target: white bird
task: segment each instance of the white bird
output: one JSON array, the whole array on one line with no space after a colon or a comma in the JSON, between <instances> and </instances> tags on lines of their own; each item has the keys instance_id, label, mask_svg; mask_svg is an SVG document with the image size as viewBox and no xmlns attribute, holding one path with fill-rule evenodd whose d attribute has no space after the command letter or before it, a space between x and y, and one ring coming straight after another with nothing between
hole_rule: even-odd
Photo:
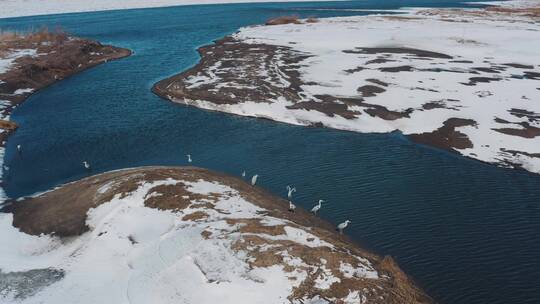
<instances>
[{"instance_id":1,"label":"white bird","mask_svg":"<svg viewBox=\"0 0 540 304\"><path fill-rule=\"evenodd\" d=\"M191 155L189 154L186 155L188 159L188 163L192 163Z\"/></svg>"},{"instance_id":2,"label":"white bird","mask_svg":"<svg viewBox=\"0 0 540 304\"><path fill-rule=\"evenodd\" d=\"M340 234L343 234L343 230L347 227L350 222L351 224L351 221L349 220L344 221L346 222L341 223L337 226L337 230L339 230Z\"/></svg>"},{"instance_id":3,"label":"white bird","mask_svg":"<svg viewBox=\"0 0 540 304\"><path fill-rule=\"evenodd\" d=\"M4 165L3 164L3 168L5 171L9 171L10 168L8 167L10 166Z\"/></svg>"},{"instance_id":4,"label":"white bird","mask_svg":"<svg viewBox=\"0 0 540 304\"><path fill-rule=\"evenodd\" d=\"M296 190L296 188L295 187L291 187L289 184L286 188L288 190L288 194L287 195L290 200L292 198L292 194L297 191Z\"/></svg>"},{"instance_id":5,"label":"white bird","mask_svg":"<svg viewBox=\"0 0 540 304\"><path fill-rule=\"evenodd\" d=\"M20 154L22 151L22 147L19 143L17 146L17 150Z\"/></svg>"},{"instance_id":6,"label":"white bird","mask_svg":"<svg viewBox=\"0 0 540 304\"><path fill-rule=\"evenodd\" d=\"M295 212L296 206L291 202L293 201L289 201L289 209L287 209L291 212Z\"/></svg>"},{"instance_id":7,"label":"white bird","mask_svg":"<svg viewBox=\"0 0 540 304\"><path fill-rule=\"evenodd\" d=\"M242 173L242 177L245 178L246 174L246 173L245 169Z\"/></svg>"},{"instance_id":8,"label":"white bird","mask_svg":"<svg viewBox=\"0 0 540 304\"><path fill-rule=\"evenodd\" d=\"M258 175L254 175L251 180L251 184L253 187L256 183L258 178Z\"/></svg>"},{"instance_id":9,"label":"white bird","mask_svg":"<svg viewBox=\"0 0 540 304\"><path fill-rule=\"evenodd\" d=\"M317 212L321 209L322 203L325 201L323 200L319 200L317 205L314 206L311 210L311 212L315 214L316 216Z\"/></svg>"},{"instance_id":10,"label":"white bird","mask_svg":"<svg viewBox=\"0 0 540 304\"><path fill-rule=\"evenodd\" d=\"M87 161L83 161L83 165L87 170L90 169L90 165Z\"/></svg>"}]
</instances>

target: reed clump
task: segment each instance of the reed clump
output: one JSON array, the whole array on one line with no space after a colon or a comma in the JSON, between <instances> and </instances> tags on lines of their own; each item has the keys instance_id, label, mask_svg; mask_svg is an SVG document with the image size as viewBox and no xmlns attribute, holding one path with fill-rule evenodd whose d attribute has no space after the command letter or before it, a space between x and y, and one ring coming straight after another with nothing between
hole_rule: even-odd
<instances>
[{"instance_id":1,"label":"reed clump","mask_svg":"<svg viewBox=\"0 0 540 304\"><path fill-rule=\"evenodd\" d=\"M67 33L60 28L56 28L53 30L51 30L46 27L35 30L32 29L25 31L4 30L0 29L0 42L3 43L17 41L23 41L31 43L48 43L59 44L65 42L70 37Z\"/></svg>"},{"instance_id":2,"label":"reed clump","mask_svg":"<svg viewBox=\"0 0 540 304\"><path fill-rule=\"evenodd\" d=\"M293 24L301 24L300 19L299 21L299 16L293 15L289 16L282 16L270 19L264 24L269 25L274 25Z\"/></svg>"}]
</instances>

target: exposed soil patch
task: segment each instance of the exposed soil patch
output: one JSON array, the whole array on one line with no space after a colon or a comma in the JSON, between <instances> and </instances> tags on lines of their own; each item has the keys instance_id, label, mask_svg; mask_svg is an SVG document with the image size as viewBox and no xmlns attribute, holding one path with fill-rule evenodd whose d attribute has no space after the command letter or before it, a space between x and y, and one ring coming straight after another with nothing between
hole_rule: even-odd
<instances>
[{"instance_id":1,"label":"exposed soil patch","mask_svg":"<svg viewBox=\"0 0 540 304\"><path fill-rule=\"evenodd\" d=\"M473 62L474 61L466 60L452 60L448 62L455 63L461 63L472 64Z\"/></svg>"},{"instance_id":2,"label":"exposed soil patch","mask_svg":"<svg viewBox=\"0 0 540 304\"><path fill-rule=\"evenodd\" d=\"M500 78L484 77L473 77L469 78L469 83L462 83L463 85L472 86L473 86L479 83L487 83L495 81L499 81L503 79Z\"/></svg>"},{"instance_id":3,"label":"exposed soil patch","mask_svg":"<svg viewBox=\"0 0 540 304\"><path fill-rule=\"evenodd\" d=\"M522 151L511 150L502 148L501 151L504 152L509 153L515 156L518 155L522 155L535 158L540 158L540 153L530 153Z\"/></svg>"},{"instance_id":4,"label":"exposed soil patch","mask_svg":"<svg viewBox=\"0 0 540 304\"><path fill-rule=\"evenodd\" d=\"M501 72L497 70L492 68L482 67L473 67L472 70L478 71L486 73L494 73L496 74Z\"/></svg>"},{"instance_id":5,"label":"exposed soil patch","mask_svg":"<svg viewBox=\"0 0 540 304\"><path fill-rule=\"evenodd\" d=\"M492 130L509 135L517 136L527 138L533 138L539 136L540 136L540 128L532 126L525 122L520 124L523 128L519 129L513 128L495 128Z\"/></svg>"},{"instance_id":6,"label":"exposed soil patch","mask_svg":"<svg viewBox=\"0 0 540 304\"><path fill-rule=\"evenodd\" d=\"M540 80L540 73L538 72L525 71L524 74L524 78L529 79Z\"/></svg>"},{"instance_id":7,"label":"exposed soil patch","mask_svg":"<svg viewBox=\"0 0 540 304\"><path fill-rule=\"evenodd\" d=\"M434 89L426 88L418 87L413 88L411 89L418 90L433 92L435 92L439 93L437 92L440 92Z\"/></svg>"},{"instance_id":8,"label":"exposed soil patch","mask_svg":"<svg viewBox=\"0 0 540 304\"><path fill-rule=\"evenodd\" d=\"M372 97L377 95L386 91L385 89L378 86L370 85L365 85L358 88L357 91L362 94L362 97Z\"/></svg>"},{"instance_id":9,"label":"exposed soil patch","mask_svg":"<svg viewBox=\"0 0 540 304\"><path fill-rule=\"evenodd\" d=\"M447 108L447 106L443 103L445 102L437 101L432 101L434 102L429 102L422 105L422 108L425 110L430 110L440 108Z\"/></svg>"},{"instance_id":10,"label":"exposed soil patch","mask_svg":"<svg viewBox=\"0 0 540 304\"><path fill-rule=\"evenodd\" d=\"M512 122L502 119L498 117L495 117L494 120L495 122L503 124L512 124Z\"/></svg>"},{"instance_id":11,"label":"exposed soil patch","mask_svg":"<svg viewBox=\"0 0 540 304\"><path fill-rule=\"evenodd\" d=\"M385 58L378 58L376 59L370 60L365 63L366 65L371 64L379 64L389 62L395 62L396 60L389 59Z\"/></svg>"},{"instance_id":12,"label":"exposed soil patch","mask_svg":"<svg viewBox=\"0 0 540 304\"><path fill-rule=\"evenodd\" d=\"M346 53L361 54L404 54L413 55L417 57L431 58L448 59L452 59L452 56L440 53L424 50L409 48L396 47L394 48L389 47L375 48L371 48L359 47L352 50L348 50L342 51Z\"/></svg>"},{"instance_id":13,"label":"exposed soil patch","mask_svg":"<svg viewBox=\"0 0 540 304\"><path fill-rule=\"evenodd\" d=\"M409 116L414 110L411 108L401 112L389 110L386 107L378 105L363 103L363 106L370 107L364 111L372 116L375 116L381 118L385 120L394 120L402 118L407 118L411 116Z\"/></svg>"},{"instance_id":14,"label":"exposed soil patch","mask_svg":"<svg viewBox=\"0 0 540 304\"><path fill-rule=\"evenodd\" d=\"M423 104L422 107L423 110L429 110L442 108L445 109L449 109L453 110L458 111L461 106L458 104L448 104L451 103L455 103L459 102L459 100L453 99L442 99L440 100L436 100Z\"/></svg>"},{"instance_id":15,"label":"exposed soil patch","mask_svg":"<svg viewBox=\"0 0 540 304\"><path fill-rule=\"evenodd\" d=\"M389 84L383 81L376 79L366 79L366 81L382 86L387 87Z\"/></svg>"},{"instance_id":16,"label":"exposed soil patch","mask_svg":"<svg viewBox=\"0 0 540 304\"><path fill-rule=\"evenodd\" d=\"M411 66L405 65L404 66L388 67L378 69L382 72L394 73L401 72L409 72L414 70L415 69Z\"/></svg>"},{"instance_id":17,"label":"exposed soil patch","mask_svg":"<svg viewBox=\"0 0 540 304\"><path fill-rule=\"evenodd\" d=\"M513 108L508 111L511 115L521 118L526 117L529 121L530 122L536 122L540 121L540 114L530 111L522 109Z\"/></svg>"},{"instance_id":18,"label":"exposed soil patch","mask_svg":"<svg viewBox=\"0 0 540 304\"><path fill-rule=\"evenodd\" d=\"M315 110L324 113L332 118L334 115L338 115L348 119L354 118L358 115L360 115L360 113L349 110L346 104L334 102L335 99L327 98L329 96L323 95L321 96L321 101L317 102L315 101L311 101L299 102L291 106L287 106L288 109L294 109Z\"/></svg>"},{"instance_id":19,"label":"exposed soil patch","mask_svg":"<svg viewBox=\"0 0 540 304\"><path fill-rule=\"evenodd\" d=\"M206 219L208 216L208 214L202 211L197 211L183 216L182 220L187 221L194 221Z\"/></svg>"},{"instance_id":20,"label":"exposed soil patch","mask_svg":"<svg viewBox=\"0 0 540 304\"><path fill-rule=\"evenodd\" d=\"M521 64L515 63L505 63L507 64L503 64L503 65L512 67L522 69L534 69L534 66L532 65Z\"/></svg>"},{"instance_id":21,"label":"exposed soil patch","mask_svg":"<svg viewBox=\"0 0 540 304\"><path fill-rule=\"evenodd\" d=\"M414 134L409 135L409 138L415 142L434 146L445 150L460 149L472 148L473 144L465 134L455 130L457 127L470 126L475 126L476 122L470 119L450 118L444 122L442 127L430 133Z\"/></svg>"},{"instance_id":22,"label":"exposed soil patch","mask_svg":"<svg viewBox=\"0 0 540 304\"><path fill-rule=\"evenodd\" d=\"M193 200L198 200L204 197L203 196L194 194L191 192L187 191L183 185L161 185L153 188L149 191L145 200L145 206L152 208L155 208L163 210L178 210L183 209L189 206Z\"/></svg>"},{"instance_id":23,"label":"exposed soil patch","mask_svg":"<svg viewBox=\"0 0 540 304\"><path fill-rule=\"evenodd\" d=\"M344 70L346 73L351 74L361 71L365 69L364 67L360 67L360 66L355 68Z\"/></svg>"}]
</instances>

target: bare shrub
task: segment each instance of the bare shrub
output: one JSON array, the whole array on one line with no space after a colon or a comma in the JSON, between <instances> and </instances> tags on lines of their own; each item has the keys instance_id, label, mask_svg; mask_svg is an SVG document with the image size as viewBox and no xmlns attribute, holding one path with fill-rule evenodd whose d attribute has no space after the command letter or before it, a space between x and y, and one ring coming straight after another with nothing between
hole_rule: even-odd
<instances>
[{"instance_id":1,"label":"bare shrub","mask_svg":"<svg viewBox=\"0 0 540 304\"><path fill-rule=\"evenodd\" d=\"M30 43L44 43L46 42L58 44L62 43L68 40L69 35L59 27L52 31L45 27L43 27L38 30L31 29L27 31L0 30L0 42L7 42L17 40L23 40Z\"/></svg>"},{"instance_id":2,"label":"bare shrub","mask_svg":"<svg viewBox=\"0 0 540 304\"><path fill-rule=\"evenodd\" d=\"M268 20L266 23L266 25L273 25L292 24L300 24L299 17L294 15L290 16L282 16Z\"/></svg>"}]
</instances>

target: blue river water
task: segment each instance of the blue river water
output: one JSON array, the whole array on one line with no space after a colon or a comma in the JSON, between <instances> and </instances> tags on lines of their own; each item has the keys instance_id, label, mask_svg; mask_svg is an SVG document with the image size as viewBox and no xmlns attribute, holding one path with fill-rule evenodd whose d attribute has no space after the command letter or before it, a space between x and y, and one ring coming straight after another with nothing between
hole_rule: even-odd
<instances>
[{"instance_id":1,"label":"blue river water","mask_svg":"<svg viewBox=\"0 0 540 304\"><path fill-rule=\"evenodd\" d=\"M394 9L403 6L437 7L460 6L457 1L394 1L362 1L322 3L257 4L192 6L0 19L0 28L23 30L47 25L50 29L59 26L71 33L132 49L134 56L90 69L53 85L32 96L12 114L12 119L21 126L8 141L5 162L11 168L5 177L5 193L14 198L38 192L88 175L80 163L85 160L90 162L95 173L122 168L149 165L186 165L186 154L191 154L195 165L239 175L244 169L250 174L259 173L261 186L284 195L287 183L297 186L296 203L309 209L320 197L328 201L320 215L334 224L350 218L353 225L346 231L363 246L381 255L392 255L409 275L437 301L444 304L505 303L540 303L540 176L520 171L504 169L460 157L454 154L411 143L400 134L362 134L318 128L306 128L206 111L170 103L152 94L149 89L157 81L194 65L199 58L196 48L235 31L242 26L260 23L271 17L287 14L322 17L366 14L352 9ZM21 157L14 151L17 143L25 148Z\"/></svg>"}]
</instances>

